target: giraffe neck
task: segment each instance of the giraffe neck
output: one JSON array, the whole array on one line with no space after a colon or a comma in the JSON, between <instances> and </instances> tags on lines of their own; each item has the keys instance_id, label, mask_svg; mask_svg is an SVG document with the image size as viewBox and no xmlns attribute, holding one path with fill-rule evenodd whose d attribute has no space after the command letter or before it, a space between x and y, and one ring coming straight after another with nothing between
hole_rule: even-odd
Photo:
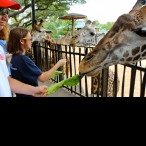
<instances>
[{"instance_id":1,"label":"giraffe neck","mask_svg":"<svg viewBox=\"0 0 146 146\"><path fill-rule=\"evenodd\" d=\"M63 36L60 40L59 39L57 43L60 44L66 44L66 42L69 32L68 32L64 35L66 36Z\"/></svg>"}]
</instances>

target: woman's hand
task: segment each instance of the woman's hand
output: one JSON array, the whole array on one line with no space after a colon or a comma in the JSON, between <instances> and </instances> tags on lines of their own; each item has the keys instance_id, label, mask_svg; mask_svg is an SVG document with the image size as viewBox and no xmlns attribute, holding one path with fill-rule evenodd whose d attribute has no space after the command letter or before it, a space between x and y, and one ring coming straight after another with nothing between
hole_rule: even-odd
<instances>
[{"instance_id":1,"label":"woman's hand","mask_svg":"<svg viewBox=\"0 0 146 146\"><path fill-rule=\"evenodd\" d=\"M35 90L35 94L34 92L33 96L38 97L47 97L46 93L48 92L48 87L44 85L40 86L34 88L37 88Z\"/></svg>"}]
</instances>

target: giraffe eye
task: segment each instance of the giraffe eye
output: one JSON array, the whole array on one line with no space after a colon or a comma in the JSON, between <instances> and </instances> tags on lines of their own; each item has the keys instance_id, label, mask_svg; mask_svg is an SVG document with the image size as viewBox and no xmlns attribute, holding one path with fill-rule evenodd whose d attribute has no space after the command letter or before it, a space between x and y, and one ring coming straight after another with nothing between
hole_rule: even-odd
<instances>
[{"instance_id":1,"label":"giraffe eye","mask_svg":"<svg viewBox=\"0 0 146 146\"><path fill-rule=\"evenodd\" d=\"M96 34L94 32L90 32L91 36L94 36Z\"/></svg>"},{"instance_id":2,"label":"giraffe eye","mask_svg":"<svg viewBox=\"0 0 146 146\"><path fill-rule=\"evenodd\" d=\"M135 33L141 37L146 37L146 30L142 30L142 28L140 28L133 30Z\"/></svg>"}]
</instances>

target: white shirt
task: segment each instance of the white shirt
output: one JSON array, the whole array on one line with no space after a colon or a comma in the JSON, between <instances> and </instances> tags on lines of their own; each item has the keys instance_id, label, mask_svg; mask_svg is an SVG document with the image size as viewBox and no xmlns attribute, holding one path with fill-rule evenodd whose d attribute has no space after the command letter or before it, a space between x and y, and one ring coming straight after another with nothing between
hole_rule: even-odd
<instances>
[{"instance_id":1,"label":"white shirt","mask_svg":"<svg viewBox=\"0 0 146 146\"><path fill-rule=\"evenodd\" d=\"M9 83L8 80L9 73L8 70L6 63L6 60L4 52L2 47L0 45L0 97L12 97L12 96Z\"/></svg>"}]
</instances>

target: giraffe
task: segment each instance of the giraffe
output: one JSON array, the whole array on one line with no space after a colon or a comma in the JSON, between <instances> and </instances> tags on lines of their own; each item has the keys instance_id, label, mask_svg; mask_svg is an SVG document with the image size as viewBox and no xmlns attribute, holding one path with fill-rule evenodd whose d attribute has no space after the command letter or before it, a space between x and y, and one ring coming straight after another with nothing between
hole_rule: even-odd
<instances>
[{"instance_id":1,"label":"giraffe","mask_svg":"<svg viewBox=\"0 0 146 146\"><path fill-rule=\"evenodd\" d=\"M40 20L39 24L37 21L35 21L31 31L32 39L32 45L34 57L35 59L36 54L37 56L37 51L35 47L35 43L38 42L39 42L41 46L45 41L48 45L49 47L51 43L54 43L54 41L51 37L51 35L52 31L48 30L43 27L43 20ZM42 56L40 57L42 58L46 57L44 55L44 49L42 48L40 48L39 52ZM33 59L33 56L31 51L28 53L27 54L29 57ZM40 64L39 63L38 61L34 59L35 61L36 64ZM45 68L42 69L45 70ZM51 58L50 56L49 58Z\"/></svg>"},{"instance_id":2,"label":"giraffe","mask_svg":"<svg viewBox=\"0 0 146 146\"><path fill-rule=\"evenodd\" d=\"M142 5L141 3L136 4L129 13L119 16L117 20L109 31L99 42L92 51L87 54L86 55L81 61L79 65L79 72L83 75L91 76L95 76L100 73L103 68L106 68L112 65L121 64L134 63L138 61L142 60L146 58L146 5Z\"/></svg>"},{"instance_id":3,"label":"giraffe","mask_svg":"<svg viewBox=\"0 0 146 146\"><path fill-rule=\"evenodd\" d=\"M100 32L97 32L95 28L96 27L96 23L95 21L91 22L89 19L85 24L85 25L72 39L71 37L70 44L74 46L76 46L77 45L87 47L92 45L94 46L103 38L105 34ZM108 92L107 96L110 97L112 97L114 92L113 87L114 89L113 85L114 79L114 72L110 69L109 68L108 79ZM96 76L92 77L91 84L92 84L91 89L91 93L93 94L97 94L98 86L98 82L99 76L101 81L100 83L100 88L101 86L102 84L102 72L100 72L100 74ZM119 90L119 88L120 82L118 77L117 81L117 84ZM99 87L100 91L101 93L101 88L100 89Z\"/></svg>"},{"instance_id":4,"label":"giraffe","mask_svg":"<svg viewBox=\"0 0 146 146\"><path fill-rule=\"evenodd\" d=\"M70 33L70 31L67 31L65 35L55 43L60 44L67 45L67 42L68 36Z\"/></svg>"},{"instance_id":5,"label":"giraffe","mask_svg":"<svg viewBox=\"0 0 146 146\"><path fill-rule=\"evenodd\" d=\"M68 32L61 38L57 41L55 41L55 40L51 38L52 31L48 30L44 28L43 27L43 20L40 20L40 21L39 25L36 20L34 23L34 25L31 32L33 40L32 38L33 43L35 41L43 42L47 42L50 46L50 44L61 44L65 45L67 44L67 40L68 36L70 33L70 31L66 31Z\"/></svg>"},{"instance_id":6,"label":"giraffe","mask_svg":"<svg viewBox=\"0 0 146 146\"><path fill-rule=\"evenodd\" d=\"M69 31L67 31L65 35L57 41L56 40L56 44L61 45L62 45L62 51L66 51L65 50L64 46L65 47L64 45L68 45L68 39L71 32ZM63 67L64 74L68 74L69 76L70 72L70 59L67 55L67 58L63 52L62 54L62 58L66 58L67 60L67 66L68 67L64 66Z\"/></svg>"},{"instance_id":7,"label":"giraffe","mask_svg":"<svg viewBox=\"0 0 146 146\"><path fill-rule=\"evenodd\" d=\"M92 46L94 46L102 39L105 34L101 32L97 32L96 29L96 23L95 21L91 22L89 19L85 24L85 26L78 31L77 34L74 35L70 40L70 45L73 46L83 46L85 47L94 45Z\"/></svg>"}]
</instances>

